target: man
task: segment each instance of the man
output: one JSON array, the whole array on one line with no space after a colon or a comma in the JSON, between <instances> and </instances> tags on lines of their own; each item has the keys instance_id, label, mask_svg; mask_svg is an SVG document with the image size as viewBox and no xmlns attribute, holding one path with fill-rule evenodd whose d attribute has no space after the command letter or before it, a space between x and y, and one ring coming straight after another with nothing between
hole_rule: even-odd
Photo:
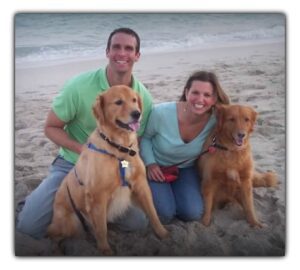
<instances>
[{"instance_id":1,"label":"man","mask_svg":"<svg viewBox=\"0 0 300 270\"><path fill-rule=\"evenodd\" d=\"M145 127L152 105L152 98L145 86L134 78L132 74L134 63L138 61L140 56L140 40L138 35L132 30L128 28L120 28L113 31L110 35L107 42L106 55L109 61L106 69L101 69L84 73L74 78L67 82L60 93L54 100L50 111L47 117L44 130L47 137L55 143L60 146L59 154L51 165L48 177L44 179L41 183L26 199L25 204L18 217L17 229L22 232L30 235L35 238L41 238L45 236L48 225L50 224L53 212L53 204L56 191L64 178L73 167L76 162L78 157L82 150L83 145L92 131L96 128L96 123L92 111L92 106L94 103L97 95L112 86L121 84L129 86L135 90L141 97L143 101L143 114L141 126L138 132L139 137L143 134ZM130 231L144 228L147 224L147 220L143 212L138 207L132 207L115 223L123 230Z\"/></svg>"}]
</instances>

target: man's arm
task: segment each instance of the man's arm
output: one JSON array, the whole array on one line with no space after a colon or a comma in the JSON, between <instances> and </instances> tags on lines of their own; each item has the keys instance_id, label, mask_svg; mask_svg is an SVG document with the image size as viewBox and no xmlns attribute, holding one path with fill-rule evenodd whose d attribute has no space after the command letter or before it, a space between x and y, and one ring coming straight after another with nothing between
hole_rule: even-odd
<instances>
[{"instance_id":1,"label":"man's arm","mask_svg":"<svg viewBox=\"0 0 300 270\"><path fill-rule=\"evenodd\" d=\"M63 147L67 148L76 153L80 154L82 150L82 145L74 140L70 139L68 135L64 129L64 127L66 123L59 119L53 111L52 109L48 114L45 124L44 128L44 132L47 137L56 144Z\"/></svg>"}]
</instances>

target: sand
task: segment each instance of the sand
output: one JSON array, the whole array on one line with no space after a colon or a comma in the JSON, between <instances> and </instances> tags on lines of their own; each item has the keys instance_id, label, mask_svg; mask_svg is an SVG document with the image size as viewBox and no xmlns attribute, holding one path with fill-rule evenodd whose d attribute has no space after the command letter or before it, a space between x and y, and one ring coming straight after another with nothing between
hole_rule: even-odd
<instances>
[{"instance_id":1,"label":"sand","mask_svg":"<svg viewBox=\"0 0 300 270\"><path fill-rule=\"evenodd\" d=\"M123 256L280 256L285 255L286 235L286 97L285 44L279 42L259 45L242 45L223 48L215 48L202 50L195 48L184 51L147 55L142 55L134 70L134 75L148 87L156 104L165 101L177 100L181 93L185 82L190 73L197 70L210 70L216 73L223 87L230 97L233 103L252 105L259 113L257 124L251 140L254 158L257 170L262 171L271 170L277 172L280 184L277 188L254 188L254 203L258 218L265 224L263 229L250 228L240 207L231 204L214 212L211 227L205 227L199 222L184 222L177 220L166 226L171 232L170 238L162 241L158 240L150 228L142 232L124 233L113 228L109 229L109 240L116 255ZM14 202L19 201L31 192L47 174L49 165L57 154L58 147L47 139L43 133L44 122L52 100L67 79L78 73L106 65L106 58L93 60L77 61L66 64L52 64L48 66L16 68L15 73L15 163ZM15 255L47 256L56 255L85 256L99 256L94 239L90 236L82 240L65 240L59 249L48 238L37 241L16 231L15 236Z\"/></svg>"}]
</instances>

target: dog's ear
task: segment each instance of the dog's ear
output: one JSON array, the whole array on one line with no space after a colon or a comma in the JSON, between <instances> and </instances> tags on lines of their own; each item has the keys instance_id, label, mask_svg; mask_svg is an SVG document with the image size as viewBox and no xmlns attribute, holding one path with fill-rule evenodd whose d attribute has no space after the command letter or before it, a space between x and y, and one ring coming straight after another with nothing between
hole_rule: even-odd
<instances>
[{"instance_id":1,"label":"dog's ear","mask_svg":"<svg viewBox=\"0 0 300 270\"><path fill-rule=\"evenodd\" d=\"M143 106L142 99L138 93L137 95L137 99L139 108L141 113L142 113L143 109Z\"/></svg>"},{"instance_id":2,"label":"dog's ear","mask_svg":"<svg viewBox=\"0 0 300 270\"><path fill-rule=\"evenodd\" d=\"M93 107L93 113L94 115L101 125L103 125L105 120L104 111L104 96L100 95L98 97L97 95L96 101Z\"/></svg>"},{"instance_id":3,"label":"dog's ear","mask_svg":"<svg viewBox=\"0 0 300 270\"><path fill-rule=\"evenodd\" d=\"M221 104L216 104L215 107L215 112L217 120L217 131L221 131L224 121L224 118L225 106Z\"/></svg>"},{"instance_id":4,"label":"dog's ear","mask_svg":"<svg viewBox=\"0 0 300 270\"><path fill-rule=\"evenodd\" d=\"M254 130L254 126L256 122L258 115L258 113L251 107L249 107L249 108L251 112L251 127L250 131L252 132Z\"/></svg>"}]
</instances>

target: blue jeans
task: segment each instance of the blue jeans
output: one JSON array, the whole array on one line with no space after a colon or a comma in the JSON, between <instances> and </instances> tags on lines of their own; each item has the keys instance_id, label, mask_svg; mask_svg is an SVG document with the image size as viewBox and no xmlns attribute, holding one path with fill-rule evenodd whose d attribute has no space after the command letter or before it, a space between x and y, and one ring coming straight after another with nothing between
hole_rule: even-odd
<instances>
[{"instance_id":1,"label":"blue jeans","mask_svg":"<svg viewBox=\"0 0 300 270\"><path fill-rule=\"evenodd\" d=\"M50 168L48 177L44 179L38 187L28 196L26 198L24 206L22 210L18 215L17 230L33 237L39 239L45 236L48 225L51 223L53 212L53 204L56 192L64 178L73 167L75 165L63 159L60 155L53 162ZM126 213L114 222L122 231L132 231L146 228L148 224L148 220L142 210L137 207L130 207Z\"/></svg>"},{"instance_id":2,"label":"blue jeans","mask_svg":"<svg viewBox=\"0 0 300 270\"><path fill-rule=\"evenodd\" d=\"M171 183L159 182L151 180L150 179L149 184L151 189L155 207L157 211L159 217L162 223L165 224L169 223L175 217L176 217L184 221L192 221L199 220L203 213L203 203L202 196L200 190L200 179L196 167L189 167L187 168L179 168L179 176L177 180Z\"/></svg>"}]
</instances>

